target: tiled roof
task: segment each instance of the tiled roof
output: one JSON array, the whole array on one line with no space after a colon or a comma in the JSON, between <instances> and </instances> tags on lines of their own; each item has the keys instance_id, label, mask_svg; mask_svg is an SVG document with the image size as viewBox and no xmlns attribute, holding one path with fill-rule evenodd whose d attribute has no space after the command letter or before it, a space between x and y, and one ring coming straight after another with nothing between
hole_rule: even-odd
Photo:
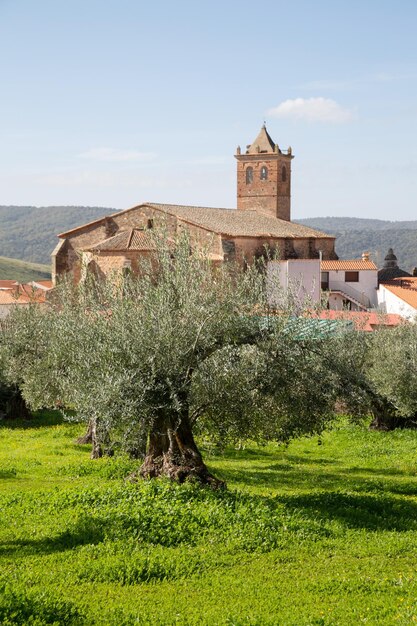
<instances>
[{"instance_id":1,"label":"tiled roof","mask_svg":"<svg viewBox=\"0 0 417 626\"><path fill-rule=\"evenodd\" d=\"M16 281L0 281L0 285L3 283L11 283L12 286L5 288L0 286L0 305L36 303L46 303L46 294L52 287L52 281L41 281L38 283L34 281L25 284L21 284Z\"/></svg>"},{"instance_id":2,"label":"tiled roof","mask_svg":"<svg viewBox=\"0 0 417 626\"><path fill-rule=\"evenodd\" d=\"M5 289L11 289L15 288L18 283L16 280L0 280L0 290Z\"/></svg>"},{"instance_id":3,"label":"tiled roof","mask_svg":"<svg viewBox=\"0 0 417 626\"><path fill-rule=\"evenodd\" d=\"M28 284L23 284L19 285L18 289L19 295L19 299L26 300L29 302L36 302L40 303L46 301L46 292L49 291L42 288L38 288L30 283L26 283Z\"/></svg>"},{"instance_id":4,"label":"tiled roof","mask_svg":"<svg viewBox=\"0 0 417 626\"><path fill-rule=\"evenodd\" d=\"M356 329L368 332L370 332L381 326L388 327L394 327L405 323L404 318L397 314L386 314L374 312L356 311L322 310L319 315L320 319L335 320L344 320L353 322Z\"/></svg>"},{"instance_id":5,"label":"tiled roof","mask_svg":"<svg viewBox=\"0 0 417 626\"><path fill-rule=\"evenodd\" d=\"M138 250L155 250L155 244L152 237L149 232L138 229L129 229L131 230L122 231L111 237L93 246L88 248L88 250L95 251L115 251Z\"/></svg>"},{"instance_id":6,"label":"tiled roof","mask_svg":"<svg viewBox=\"0 0 417 626\"><path fill-rule=\"evenodd\" d=\"M367 270L377 270L377 266L372 261L359 259L355 259L353 260L328 260L322 261L321 266L321 271L331 271L342 270L346 271Z\"/></svg>"},{"instance_id":7,"label":"tiled roof","mask_svg":"<svg viewBox=\"0 0 417 626\"><path fill-rule=\"evenodd\" d=\"M43 289L48 290L53 288L53 285L52 280L38 280L34 281L31 281L31 283L28 283L36 287L39 287Z\"/></svg>"},{"instance_id":8,"label":"tiled roof","mask_svg":"<svg viewBox=\"0 0 417 626\"><path fill-rule=\"evenodd\" d=\"M216 233L233 237L243 236L251 237L290 238L335 239L335 236L327 234L300 224L260 214L255 211L245 211L234 209L215 208L179 205L163 204L146 202L113 214L107 217L117 217L142 207L150 207L175 216L184 221L199 226ZM80 226L58 235L61 239L86 228L104 223L107 218L100 219Z\"/></svg>"},{"instance_id":9,"label":"tiled roof","mask_svg":"<svg viewBox=\"0 0 417 626\"><path fill-rule=\"evenodd\" d=\"M385 288L392 293L409 305L417 310L417 286L409 287L405 287L398 285L394 285L394 281L389 284L384 284Z\"/></svg>"},{"instance_id":10,"label":"tiled roof","mask_svg":"<svg viewBox=\"0 0 417 626\"><path fill-rule=\"evenodd\" d=\"M417 289L417 277L408 275L409 276L403 277L399 277L391 280L388 284L392 284L398 286L413 289Z\"/></svg>"},{"instance_id":11,"label":"tiled roof","mask_svg":"<svg viewBox=\"0 0 417 626\"><path fill-rule=\"evenodd\" d=\"M0 290L0 305L9 304L16 304L19 300L19 303L29 303L28 297L20 295L18 298L15 291L11 290Z\"/></svg>"},{"instance_id":12,"label":"tiled roof","mask_svg":"<svg viewBox=\"0 0 417 626\"><path fill-rule=\"evenodd\" d=\"M263 125L257 137L249 147L246 152L248 154L265 153L269 153L274 152L275 145L272 139L266 129L266 125Z\"/></svg>"},{"instance_id":13,"label":"tiled roof","mask_svg":"<svg viewBox=\"0 0 417 626\"><path fill-rule=\"evenodd\" d=\"M397 266L392 267L384 267L378 271L378 279L379 283L384 283L384 282L393 280L397 278L402 278L411 276L410 274L404 270L403 270Z\"/></svg>"},{"instance_id":14,"label":"tiled roof","mask_svg":"<svg viewBox=\"0 0 417 626\"><path fill-rule=\"evenodd\" d=\"M335 237L296 223L261 214L255 211L249 211L191 206L150 203L145 203L145 205L177 217L184 222L199 226L216 233L232 237L240 237L291 238L335 239Z\"/></svg>"}]
</instances>

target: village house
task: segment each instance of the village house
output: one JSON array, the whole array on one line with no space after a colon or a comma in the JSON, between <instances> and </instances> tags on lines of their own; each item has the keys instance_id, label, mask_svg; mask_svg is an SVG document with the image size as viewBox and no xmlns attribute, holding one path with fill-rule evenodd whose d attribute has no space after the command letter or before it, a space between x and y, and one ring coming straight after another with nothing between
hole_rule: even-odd
<instances>
[{"instance_id":1,"label":"village house","mask_svg":"<svg viewBox=\"0 0 417 626\"><path fill-rule=\"evenodd\" d=\"M377 266L371 261L368 253L363 253L362 259L346 260L323 260L321 264L321 288L327 294L328 300L328 308L335 310L343 310L348 308L351 310L362 311L377 307L377 295L378 283Z\"/></svg>"},{"instance_id":2,"label":"village house","mask_svg":"<svg viewBox=\"0 0 417 626\"><path fill-rule=\"evenodd\" d=\"M47 301L47 294L52 288L52 282L48 280L32 281L21 285L18 281L10 280L0 280L0 319L4 319L17 307L26 307L33 303L40 305L46 305Z\"/></svg>"},{"instance_id":3,"label":"village house","mask_svg":"<svg viewBox=\"0 0 417 626\"><path fill-rule=\"evenodd\" d=\"M140 259L152 255L154 243L149 233L152 229L163 229L173 238L184 229L189 233L192 245L204 248L212 261L218 263L229 260L235 260L239 263L250 262L255 258L265 253L265 247L275 251L281 259L317 259L336 260L335 237L291 221L291 162L293 158L292 150L282 151L271 138L264 124L255 140L244 152L238 147L235 157L237 161L237 209L213 208L146 202L60 234L58 243L52 255L52 275L53 283L70 272L75 281L80 281L83 271L90 271L103 278L128 267L134 274L138 272Z\"/></svg>"},{"instance_id":4,"label":"village house","mask_svg":"<svg viewBox=\"0 0 417 626\"><path fill-rule=\"evenodd\" d=\"M417 321L417 277L400 277L380 284L378 291L378 303L381 310L387 313L395 313L401 315L405 320L413 321Z\"/></svg>"}]
</instances>

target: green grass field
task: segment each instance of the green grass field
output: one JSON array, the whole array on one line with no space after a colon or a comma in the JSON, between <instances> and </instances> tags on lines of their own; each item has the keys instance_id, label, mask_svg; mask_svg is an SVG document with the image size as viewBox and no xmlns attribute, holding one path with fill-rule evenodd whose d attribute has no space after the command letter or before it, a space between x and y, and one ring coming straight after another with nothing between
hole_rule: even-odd
<instances>
[{"instance_id":1,"label":"green grass field","mask_svg":"<svg viewBox=\"0 0 417 626\"><path fill-rule=\"evenodd\" d=\"M0 430L0 556L0 624L15 624L192 625L306 625L407 624L417 623L417 433L405 430L392 433L369 432L365 427L342 424L321 438L297 440L287 447L250 447L208 457L210 468L228 482L228 491L219 493L189 485L179 486L161 482L130 484L123 479L136 465L125 458L89 461L88 447L73 444L82 427L61 422L50 414L25 425L2 422Z\"/></svg>"},{"instance_id":2,"label":"green grass field","mask_svg":"<svg viewBox=\"0 0 417 626\"><path fill-rule=\"evenodd\" d=\"M5 257L0 257L0 279L12 280L16 280L20 282L28 282L34 280L47 280L51 278L51 266L36 263L32 263L16 259Z\"/></svg>"}]
</instances>

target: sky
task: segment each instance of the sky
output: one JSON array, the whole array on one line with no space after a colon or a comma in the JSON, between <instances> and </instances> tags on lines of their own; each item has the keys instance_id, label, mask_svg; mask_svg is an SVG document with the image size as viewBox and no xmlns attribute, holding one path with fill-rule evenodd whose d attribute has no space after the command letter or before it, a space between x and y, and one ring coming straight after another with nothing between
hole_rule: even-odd
<instances>
[{"instance_id":1,"label":"sky","mask_svg":"<svg viewBox=\"0 0 417 626\"><path fill-rule=\"evenodd\" d=\"M82 205L127 208L144 201L224 207L236 207L236 147L252 143L264 121L273 140L282 148L293 147L292 218L323 216L368 217L395 220L417 219L417 2L413 0L314 0L197 0L0 0L0 205Z\"/></svg>"}]
</instances>

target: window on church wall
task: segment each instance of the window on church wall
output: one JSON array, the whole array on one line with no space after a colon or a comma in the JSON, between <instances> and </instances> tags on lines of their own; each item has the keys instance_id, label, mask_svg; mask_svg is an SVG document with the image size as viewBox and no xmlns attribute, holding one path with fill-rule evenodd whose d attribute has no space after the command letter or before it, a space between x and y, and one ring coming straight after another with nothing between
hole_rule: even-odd
<instances>
[{"instance_id":1,"label":"window on church wall","mask_svg":"<svg viewBox=\"0 0 417 626\"><path fill-rule=\"evenodd\" d=\"M252 167L248 167L246 170L246 184L251 184L253 181L253 169Z\"/></svg>"},{"instance_id":2,"label":"window on church wall","mask_svg":"<svg viewBox=\"0 0 417 626\"><path fill-rule=\"evenodd\" d=\"M268 176L268 170L266 166L262 166L260 173L260 179L263 180L267 180Z\"/></svg>"},{"instance_id":3,"label":"window on church wall","mask_svg":"<svg viewBox=\"0 0 417 626\"><path fill-rule=\"evenodd\" d=\"M287 178L287 173L286 168L284 165L282 168L281 176L282 182L286 182Z\"/></svg>"}]
</instances>

